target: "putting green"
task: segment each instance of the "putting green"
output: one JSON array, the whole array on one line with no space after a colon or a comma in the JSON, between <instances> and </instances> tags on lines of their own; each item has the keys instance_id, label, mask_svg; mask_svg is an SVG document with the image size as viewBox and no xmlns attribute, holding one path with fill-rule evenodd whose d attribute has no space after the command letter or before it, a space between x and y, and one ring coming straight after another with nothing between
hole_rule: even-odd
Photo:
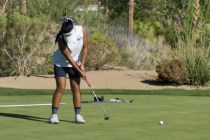
<instances>
[{"instance_id":1,"label":"putting green","mask_svg":"<svg viewBox=\"0 0 210 140\"><path fill-rule=\"evenodd\" d=\"M209 139L210 135L210 129L209 125L210 119L210 113L209 109L210 101L210 97L179 96L168 96L146 95L105 95L105 99L120 97L127 100L134 99L134 103L104 103L103 105L105 109L110 116L110 120L104 120L103 112L99 108L98 104L94 103L86 104L82 104L82 113L86 120L86 124L82 125L76 124L73 121L73 109L71 96L66 94L63 98L63 102L67 103L60 106L59 115L60 123L54 125L48 123L48 118L51 112L51 106L16 107L4 108L0 108L0 139L5 140L59 140L57 139L66 140L91 140L95 139L106 140L128 140L126 139L135 140L188 140ZM51 95L32 95L28 96L0 96L0 104L34 104L51 103ZM93 100L93 95L84 95L82 100ZM160 119L164 121L164 125L159 124Z\"/></svg>"}]
</instances>

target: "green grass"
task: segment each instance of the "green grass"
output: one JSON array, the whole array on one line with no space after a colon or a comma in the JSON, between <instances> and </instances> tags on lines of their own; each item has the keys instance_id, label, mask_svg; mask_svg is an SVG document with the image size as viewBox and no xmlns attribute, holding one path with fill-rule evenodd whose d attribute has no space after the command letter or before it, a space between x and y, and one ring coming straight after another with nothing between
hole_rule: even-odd
<instances>
[{"instance_id":1,"label":"green grass","mask_svg":"<svg viewBox=\"0 0 210 140\"><path fill-rule=\"evenodd\" d=\"M199 91L189 91L189 94L184 90L169 90L147 91L129 91L118 94L121 90L117 90L116 94L113 90L96 90L99 91L98 96L104 95L105 99L120 97L127 100L134 99L134 103L104 103L103 105L110 117L110 120L103 120L104 117L102 112L97 104L82 104L82 114L85 116L86 124L80 125L73 123L73 114L72 97L68 92L64 95L63 100L66 104L61 106L59 112L60 123L56 125L48 124L48 118L51 112L51 106L23 107L0 108L0 140L59 140L57 139L65 140L73 139L74 140L91 140L95 139L106 140L126 140L128 139L137 140L192 140L209 139L210 135L210 129L209 125L210 119L210 99L207 91L201 91L202 95ZM0 89L0 93L5 93L0 95L0 104L23 104L46 103L51 103L52 91L50 90L26 90L31 92L28 96L22 96L27 94L21 94L24 90L10 89ZM94 100L92 95L88 89L83 96L83 100ZM159 120L164 120L165 124L163 125L159 125ZM48 95L38 95L35 93L44 93ZM112 91L111 93L103 94L106 91ZM156 94L153 92L157 92L157 95L149 95L151 94ZM176 95L182 95L183 92L185 96L178 96ZM201 95L203 96L196 96L193 94ZM193 95L193 96L186 96L187 95ZM16 90L16 94L13 93ZM147 93L148 95L142 95ZM169 93L164 95L163 93ZM12 91L11 93L8 90Z\"/></svg>"},{"instance_id":2,"label":"green grass","mask_svg":"<svg viewBox=\"0 0 210 140\"><path fill-rule=\"evenodd\" d=\"M210 96L210 90L198 90L200 89L194 90L175 89L171 89L153 90L133 90L115 89L94 89L94 90L97 94L106 95L145 95L162 95L181 96ZM0 96L4 96L4 95L8 96L12 96L29 95L53 95L51 94L55 91L53 90L35 89L23 89L5 88L1 88L0 86ZM81 91L83 95L88 95L93 93L88 89L82 89ZM65 92L65 94L67 94L71 92L71 91L67 89Z\"/></svg>"}]
</instances>

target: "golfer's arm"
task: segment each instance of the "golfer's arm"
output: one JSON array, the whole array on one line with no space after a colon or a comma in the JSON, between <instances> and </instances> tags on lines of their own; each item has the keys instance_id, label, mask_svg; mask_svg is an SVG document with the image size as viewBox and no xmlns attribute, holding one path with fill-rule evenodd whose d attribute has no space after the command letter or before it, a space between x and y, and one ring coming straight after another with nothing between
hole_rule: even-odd
<instances>
[{"instance_id":1,"label":"golfer's arm","mask_svg":"<svg viewBox=\"0 0 210 140\"><path fill-rule=\"evenodd\" d=\"M59 39L58 41L58 45L60 50L62 53L66 58L71 65L80 73L81 73L81 71L77 64L76 63L73 59L71 55L71 53L67 46L63 43L63 41Z\"/></svg>"},{"instance_id":2,"label":"golfer's arm","mask_svg":"<svg viewBox=\"0 0 210 140\"><path fill-rule=\"evenodd\" d=\"M87 32L85 28L83 28L83 46L81 56L81 65L84 65L87 55L88 49L88 39Z\"/></svg>"}]
</instances>

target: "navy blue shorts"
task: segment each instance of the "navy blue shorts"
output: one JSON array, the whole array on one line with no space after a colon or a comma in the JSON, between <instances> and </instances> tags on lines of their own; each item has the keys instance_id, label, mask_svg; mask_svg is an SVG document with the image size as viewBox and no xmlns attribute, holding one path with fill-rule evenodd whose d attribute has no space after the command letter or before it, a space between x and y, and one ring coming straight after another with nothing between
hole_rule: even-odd
<instances>
[{"instance_id":1,"label":"navy blue shorts","mask_svg":"<svg viewBox=\"0 0 210 140\"><path fill-rule=\"evenodd\" d=\"M54 66L54 76L57 77L66 77L67 73L70 79L71 78L80 78L80 75L77 70L76 70L72 67L59 67L55 65Z\"/></svg>"}]
</instances>

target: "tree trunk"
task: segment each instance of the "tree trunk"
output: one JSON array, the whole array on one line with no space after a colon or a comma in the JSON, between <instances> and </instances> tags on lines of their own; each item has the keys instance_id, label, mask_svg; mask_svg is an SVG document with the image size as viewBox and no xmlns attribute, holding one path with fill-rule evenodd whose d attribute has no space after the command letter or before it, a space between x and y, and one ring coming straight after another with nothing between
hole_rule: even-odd
<instances>
[{"instance_id":1,"label":"tree trunk","mask_svg":"<svg viewBox=\"0 0 210 140\"><path fill-rule=\"evenodd\" d=\"M106 0L106 15L108 19L109 16L109 0Z\"/></svg>"},{"instance_id":2,"label":"tree trunk","mask_svg":"<svg viewBox=\"0 0 210 140\"><path fill-rule=\"evenodd\" d=\"M134 10L134 0L129 0L129 4L128 2L129 8L129 34L132 35L133 33L133 24Z\"/></svg>"},{"instance_id":3,"label":"tree trunk","mask_svg":"<svg viewBox=\"0 0 210 140\"><path fill-rule=\"evenodd\" d=\"M20 0L20 10L22 14L25 14L27 11L27 0Z\"/></svg>"},{"instance_id":4,"label":"tree trunk","mask_svg":"<svg viewBox=\"0 0 210 140\"><path fill-rule=\"evenodd\" d=\"M5 0L5 2L1 2L2 5L0 5L0 14L5 14L6 7L8 3L8 0Z\"/></svg>"},{"instance_id":5,"label":"tree trunk","mask_svg":"<svg viewBox=\"0 0 210 140\"><path fill-rule=\"evenodd\" d=\"M200 13L200 2L199 4L200 0L194 0L194 4L193 17L193 25L192 32L194 32L196 30L198 22L198 20Z\"/></svg>"},{"instance_id":6,"label":"tree trunk","mask_svg":"<svg viewBox=\"0 0 210 140\"><path fill-rule=\"evenodd\" d=\"M101 2L102 1L98 0L98 12L100 12Z\"/></svg>"}]
</instances>

